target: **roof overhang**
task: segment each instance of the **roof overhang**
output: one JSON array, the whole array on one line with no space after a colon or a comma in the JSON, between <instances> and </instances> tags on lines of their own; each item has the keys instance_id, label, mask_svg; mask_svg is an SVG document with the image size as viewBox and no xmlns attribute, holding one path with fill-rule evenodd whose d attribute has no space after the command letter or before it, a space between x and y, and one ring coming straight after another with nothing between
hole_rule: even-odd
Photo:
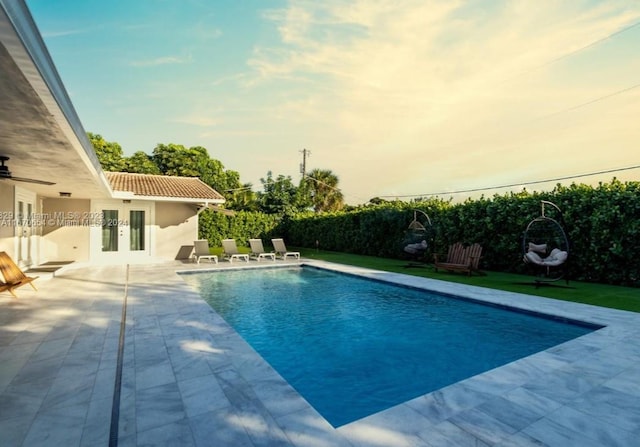
<instances>
[{"instance_id":1,"label":"roof overhang","mask_svg":"<svg viewBox=\"0 0 640 447\"><path fill-rule=\"evenodd\" d=\"M148 201L163 202L184 203L212 205L217 205L225 203L225 199L213 199L191 198L165 197L163 196L150 196L138 195L130 192L122 191L114 191L112 195L113 199L130 200L135 200Z\"/></svg>"},{"instance_id":2,"label":"roof overhang","mask_svg":"<svg viewBox=\"0 0 640 447\"><path fill-rule=\"evenodd\" d=\"M70 192L73 198L102 198L111 197L111 188L105 177L95 153L26 4L21 0L0 0L0 155L11 157L7 163L14 177L19 177L43 180L56 183L49 186L4 179L0 181L25 187L45 197L58 197L60 192Z\"/></svg>"}]
</instances>

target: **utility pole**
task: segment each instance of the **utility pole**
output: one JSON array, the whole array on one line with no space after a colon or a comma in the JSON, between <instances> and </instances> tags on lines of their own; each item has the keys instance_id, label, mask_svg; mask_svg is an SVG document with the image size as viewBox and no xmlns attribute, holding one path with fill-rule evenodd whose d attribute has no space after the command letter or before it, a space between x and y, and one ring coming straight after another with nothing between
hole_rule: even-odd
<instances>
[{"instance_id":1,"label":"utility pole","mask_svg":"<svg viewBox=\"0 0 640 447\"><path fill-rule=\"evenodd\" d=\"M301 152L303 156L302 162L300 165L300 173L303 179L306 173L306 158L311 155L311 151L306 149L306 148L299 152Z\"/></svg>"}]
</instances>

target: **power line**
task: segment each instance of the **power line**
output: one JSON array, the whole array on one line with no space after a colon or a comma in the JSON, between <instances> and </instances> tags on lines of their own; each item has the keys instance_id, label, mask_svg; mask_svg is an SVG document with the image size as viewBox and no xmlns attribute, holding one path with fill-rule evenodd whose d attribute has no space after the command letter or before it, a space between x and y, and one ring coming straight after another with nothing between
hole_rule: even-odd
<instances>
[{"instance_id":1,"label":"power line","mask_svg":"<svg viewBox=\"0 0 640 447\"><path fill-rule=\"evenodd\" d=\"M640 87L640 83L634 85L615 92L604 95L583 103L561 110L552 113L544 116L541 118L546 118L552 116L570 111L592 104L609 98L629 91L634 89Z\"/></svg>"},{"instance_id":2,"label":"power line","mask_svg":"<svg viewBox=\"0 0 640 447\"><path fill-rule=\"evenodd\" d=\"M604 37L579 48L564 54L537 67L540 68L554 63L571 56L586 49L596 45L613 37L617 35L630 30L640 25L640 21L623 28Z\"/></svg>"},{"instance_id":3,"label":"power line","mask_svg":"<svg viewBox=\"0 0 640 447\"><path fill-rule=\"evenodd\" d=\"M476 188L453 191L448 191L432 193L401 195L394 195L378 196L382 198L390 198L422 197L443 195L464 193L485 191L489 190L507 188L518 186L523 186L567 180L584 177L631 170L640 168L640 165L614 169L604 170L585 174L581 174L555 178L528 182L524 182L490 187Z\"/></svg>"},{"instance_id":4,"label":"power line","mask_svg":"<svg viewBox=\"0 0 640 447\"><path fill-rule=\"evenodd\" d=\"M548 61L541 64L533 67L515 76L517 78L529 73L534 72L548 66L567 58L605 41L617 35L621 34L634 28L640 25L640 22L637 22L630 25L612 33L604 37L591 42L581 47L574 50L568 52Z\"/></svg>"}]
</instances>

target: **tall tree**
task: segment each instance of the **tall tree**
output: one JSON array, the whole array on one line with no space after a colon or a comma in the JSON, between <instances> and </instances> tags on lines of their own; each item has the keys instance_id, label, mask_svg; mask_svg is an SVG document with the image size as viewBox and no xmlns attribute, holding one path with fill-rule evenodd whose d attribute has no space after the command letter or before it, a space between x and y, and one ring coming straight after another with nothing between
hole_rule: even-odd
<instances>
[{"instance_id":1,"label":"tall tree","mask_svg":"<svg viewBox=\"0 0 640 447\"><path fill-rule=\"evenodd\" d=\"M241 187L228 191L231 195L226 206L231 209L239 211L258 211L259 207L256 194L252 189L252 183L244 183Z\"/></svg>"},{"instance_id":2,"label":"tall tree","mask_svg":"<svg viewBox=\"0 0 640 447\"><path fill-rule=\"evenodd\" d=\"M316 212L336 211L341 210L344 206L344 197L338 186L339 180L337 176L330 170L314 169L310 173L306 174L303 180L304 187L310 192L311 201Z\"/></svg>"},{"instance_id":3,"label":"tall tree","mask_svg":"<svg viewBox=\"0 0 640 447\"><path fill-rule=\"evenodd\" d=\"M123 157L123 151L119 143L106 141L101 135L88 132L87 135L94 148L96 154L103 170L116 172L124 170L125 164Z\"/></svg>"},{"instance_id":4,"label":"tall tree","mask_svg":"<svg viewBox=\"0 0 640 447\"><path fill-rule=\"evenodd\" d=\"M151 174L162 174L159 168L153 160L151 156L146 153L142 151L136 151L132 156L124 158L124 171L132 173Z\"/></svg>"},{"instance_id":5,"label":"tall tree","mask_svg":"<svg viewBox=\"0 0 640 447\"><path fill-rule=\"evenodd\" d=\"M273 179L273 173L269 170L266 178L261 178L260 180L263 186L263 192L258 192L258 201L261 211L270 214L292 214L301 209L297 201L298 195L298 188L295 186L291 177L280 174L277 178Z\"/></svg>"}]
</instances>

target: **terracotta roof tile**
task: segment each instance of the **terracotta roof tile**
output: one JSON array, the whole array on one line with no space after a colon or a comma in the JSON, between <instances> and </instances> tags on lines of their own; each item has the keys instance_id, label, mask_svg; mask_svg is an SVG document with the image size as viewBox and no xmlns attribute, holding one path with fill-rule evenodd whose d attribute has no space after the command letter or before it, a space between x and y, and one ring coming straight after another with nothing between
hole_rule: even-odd
<instances>
[{"instance_id":1,"label":"terracotta roof tile","mask_svg":"<svg viewBox=\"0 0 640 447\"><path fill-rule=\"evenodd\" d=\"M129 192L140 196L207 200L225 200L222 195L196 177L184 177L116 172L104 172L114 191L120 191Z\"/></svg>"}]
</instances>

